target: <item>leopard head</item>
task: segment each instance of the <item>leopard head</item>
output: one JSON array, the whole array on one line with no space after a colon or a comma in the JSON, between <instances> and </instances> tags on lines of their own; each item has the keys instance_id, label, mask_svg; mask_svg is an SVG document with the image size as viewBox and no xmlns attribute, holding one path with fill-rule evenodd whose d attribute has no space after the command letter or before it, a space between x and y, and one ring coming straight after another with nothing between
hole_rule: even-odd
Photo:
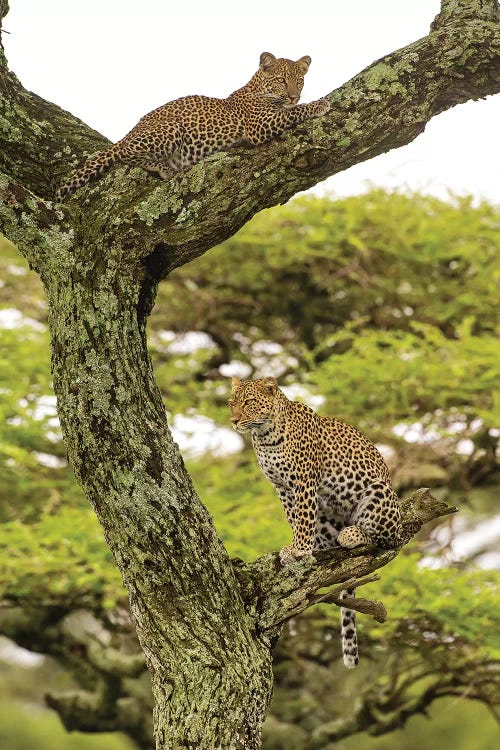
<instances>
[{"instance_id":1,"label":"leopard head","mask_svg":"<svg viewBox=\"0 0 500 750\"><path fill-rule=\"evenodd\" d=\"M299 101L304 82L304 77L308 70L311 60L310 56L304 56L296 61L283 58L277 58L269 52L263 52L260 57L260 67L255 77L259 94L272 100L276 104L283 107L295 105Z\"/></svg>"},{"instance_id":2,"label":"leopard head","mask_svg":"<svg viewBox=\"0 0 500 750\"><path fill-rule=\"evenodd\" d=\"M272 424L274 420L276 396L278 392L277 380L272 377L268 377L251 381L243 381L233 376L231 397L229 404L231 411L231 421L235 430L242 433Z\"/></svg>"}]
</instances>

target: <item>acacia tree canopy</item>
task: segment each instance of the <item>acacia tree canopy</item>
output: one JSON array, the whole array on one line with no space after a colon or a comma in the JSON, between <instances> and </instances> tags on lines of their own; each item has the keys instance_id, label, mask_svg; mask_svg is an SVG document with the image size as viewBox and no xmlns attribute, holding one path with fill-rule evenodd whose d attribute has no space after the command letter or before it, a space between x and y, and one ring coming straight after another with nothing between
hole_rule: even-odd
<instances>
[{"instance_id":1,"label":"acacia tree canopy","mask_svg":"<svg viewBox=\"0 0 500 750\"><path fill-rule=\"evenodd\" d=\"M258 210L284 201L329 175L414 139L434 115L464 101L500 90L500 39L498 4L492 0L444 1L427 37L381 59L329 95L333 107L325 117L303 124L280 140L257 149L220 153L159 185L138 170L119 170L79 193L64 207L50 201L61 178L87 155L106 144L105 139L56 106L25 90L9 69L0 48L1 123L0 128L0 230L16 244L43 282L50 312L53 381L67 450L74 470L99 519L129 595L131 610L152 679L157 748L198 747L259 748L261 725L270 697L272 683L270 649L285 619L313 603L316 589L368 574L394 556L393 552L371 553L361 549L351 556L341 551L318 563L306 560L282 571L272 555L243 568L233 566L193 486L167 425L165 409L155 381L146 345L145 324L153 305L159 281L172 269L188 262L236 232ZM405 507L405 527L409 538L424 522L449 510L422 492ZM0 0L0 18L8 12L7 0Z\"/></svg>"}]
</instances>

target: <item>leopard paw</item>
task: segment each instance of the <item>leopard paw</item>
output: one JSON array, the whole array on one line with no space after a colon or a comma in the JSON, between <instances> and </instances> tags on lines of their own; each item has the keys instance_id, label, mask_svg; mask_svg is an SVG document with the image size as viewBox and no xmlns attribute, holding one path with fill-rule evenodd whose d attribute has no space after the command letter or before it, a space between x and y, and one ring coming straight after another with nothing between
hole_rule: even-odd
<instances>
[{"instance_id":1,"label":"leopard paw","mask_svg":"<svg viewBox=\"0 0 500 750\"><path fill-rule=\"evenodd\" d=\"M330 110L331 106L330 101L326 98L317 100L315 103L316 107L316 116L321 116L325 114Z\"/></svg>"},{"instance_id":2,"label":"leopard paw","mask_svg":"<svg viewBox=\"0 0 500 750\"><path fill-rule=\"evenodd\" d=\"M344 548L351 549L362 545L375 543L360 527L354 526L349 526L340 531L337 538L337 543Z\"/></svg>"},{"instance_id":3,"label":"leopard paw","mask_svg":"<svg viewBox=\"0 0 500 750\"><path fill-rule=\"evenodd\" d=\"M300 558L313 555L311 551L303 550L305 551L298 550L291 545L287 545L282 548L279 554L280 561L283 566L285 566L291 563Z\"/></svg>"}]
</instances>

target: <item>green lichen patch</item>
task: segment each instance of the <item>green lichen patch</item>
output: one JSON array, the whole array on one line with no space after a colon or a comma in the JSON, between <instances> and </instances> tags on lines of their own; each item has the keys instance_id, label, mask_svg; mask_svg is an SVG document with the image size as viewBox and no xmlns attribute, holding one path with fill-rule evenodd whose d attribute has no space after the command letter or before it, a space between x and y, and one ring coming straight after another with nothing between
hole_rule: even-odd
<instances>
[{"instance_id":1,"label":"green lichen patch","mask_svg":"<svg viewBox=\"0 0 500 750\"><path fill-rule=\"evenodd\" d=\"M396 82L398 78L397 72L390 66L383 62L379 62L367 70L364 75L366 86L371 92L384 87L387 83Z\"/></svg>"},{"instance_id":2,"label":"green lichen patch","mask_svg":"<svg viewBox=\"0 0 500 750\"><path fill-rule=\"evenodd\" d=\"M136 213L140 220L148 226L152 226L155 221L161 216L168 214L175 214L181 211L183 207L181 198L177 195L167 195L164 185L158 187L152 192L150 196L140 203L136 209Z\"/></svg>"}]
</instances>

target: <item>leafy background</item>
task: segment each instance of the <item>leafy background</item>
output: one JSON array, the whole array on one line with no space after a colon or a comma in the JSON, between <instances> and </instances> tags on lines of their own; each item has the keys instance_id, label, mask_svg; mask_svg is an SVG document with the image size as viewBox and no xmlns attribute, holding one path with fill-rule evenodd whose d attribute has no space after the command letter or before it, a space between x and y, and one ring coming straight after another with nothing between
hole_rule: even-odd
<instances>
[{"instance_id":1,"label":"leafy background","mask_svg":"<svg viewBox=\"0 0 500 750\"><path fill-rule=\"evenodd\" d=\"M442 201L428 196L372 190L365 195L343 199L304 197L259 215L236 236L178 271L162 285L149 328L149 342L159 384L197 489L231 555L248 561L288 542L290 534L272 488L260 473L249 446L231 443L234 452L222 456L219 444L228 425L228 375L277 375L291 396L357 425L377 442L389 462L400 494L422 485L461 508L458 516L424 531L410 549L381 571L381 580L365 588L364 595L384 600L390 616L383 626L359 617L362 664L353 674L339 666L336 611L320 607L291 625L275 654L276 690L265 742L266 750L305 748L309 734L319 723L354 713L362 700L382 699L391 685L404 685L408 701L452 675L470 675L469 686L478 683L477 665L499 665L500 643L499 557L479 532L497 522L499 413L498 362L499 207L461 197ZM99 615L125 606L123 589L98 525L66 462L51 385L46 307L40 285L12 245L0 238L0 600L65 609L87 607ZM0 746L7 749L123 750L133 745L124 735L66 735L55 715L42 706L46 687L71 685L73 677L53 659L24 662L6 641L0 654ZM464 684L457 693L432 703L427 719L415 714L402 729L375 739L364 733L340 739L338 748L420 748L431 742L441 748L489 750L497 738L490 693L480 702L467 698L475 693ZM476 529L469 548L456 543Z\"/></svg>"}]
</instances>

